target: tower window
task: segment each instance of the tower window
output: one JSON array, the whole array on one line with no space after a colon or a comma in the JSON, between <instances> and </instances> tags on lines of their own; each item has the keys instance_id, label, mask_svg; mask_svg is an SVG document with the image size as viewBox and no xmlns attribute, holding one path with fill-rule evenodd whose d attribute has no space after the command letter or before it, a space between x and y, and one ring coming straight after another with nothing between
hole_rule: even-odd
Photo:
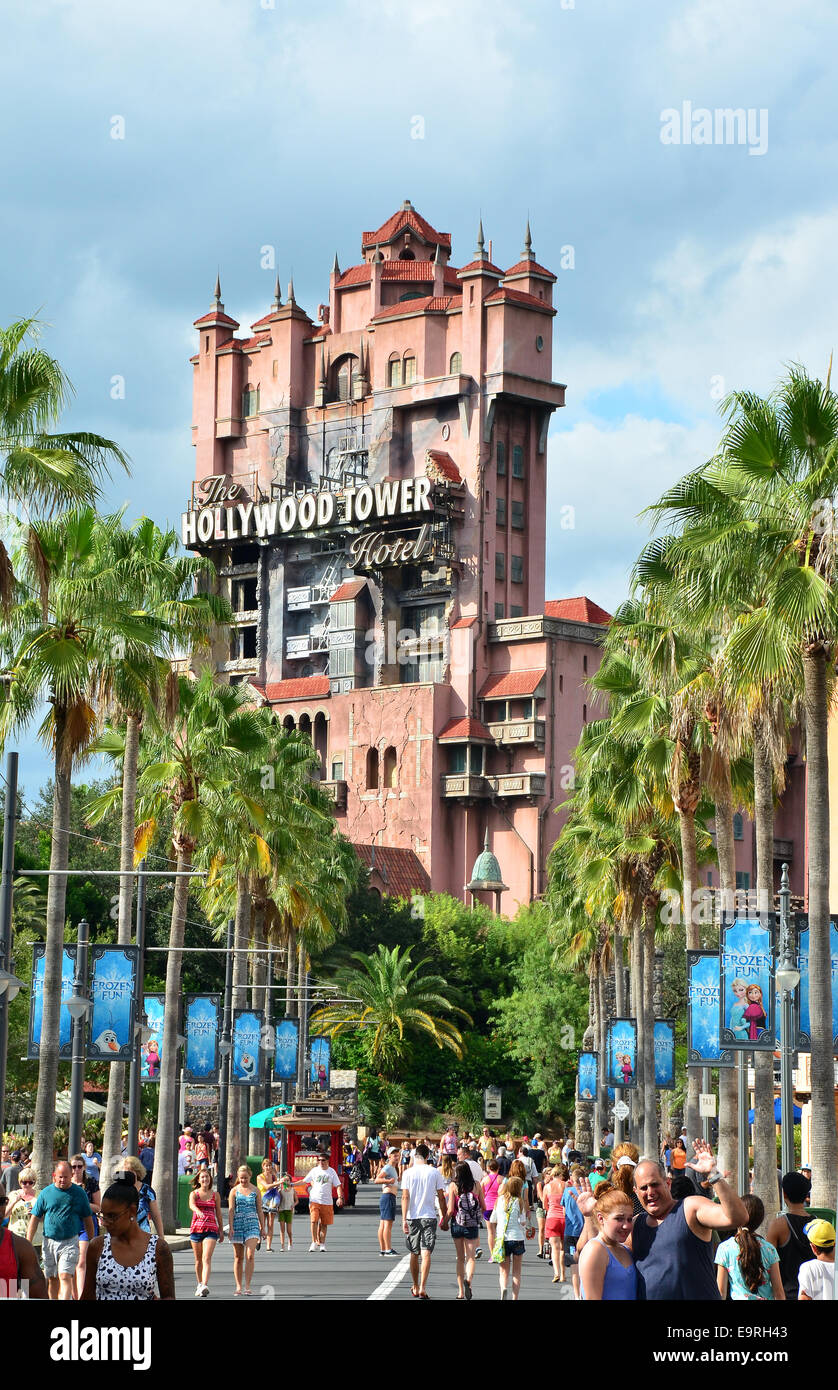
<instances>
[{"instance_id":1,"label":"tower window","mask_svg":"<svg viewBox=\"0 0 838 1390\"><path fill-rule=\"evenodd\" d=\"M501 602L495 602L495 620L502 620L505 615L505 605Z\"/></svg>"},{"instance_id":2,"label":"tower window","mask_svg":"<svg viewBox=\"0 0 838 1390\"><path fill-rule=\"evenodd\" d=\"M334 382L335 392L334 397L338 402L348 401L351 397L351 386L353 373L357 368L358 358L352 355L346 355L336 363Z\"/></svg>"},{"instance_id":3,"label":"tower window","mask_svg":"<svg viewBox=\"0 0 838 1390\"><path fill-rule=\"evenodd\" d=\"M415 256L413 252L406 248L400 254L398 259L406 261L411 261L415 260Z\"/></svg>"},{"instance_id":4,"label":"tower window","mask_svg":"<svg viewBox=\"0 0 838 1390\"><path fill-rule=\"evenodd\" d=\"M498 477L506 475L506 454L504 441L499 440L496 445L496 471Z\"/></svg>"},{"instance_id":5,"label":"tower window","mask_svg":"<svg viewBox=\"0 0 838 1390\"><path fill-rule=\"evenodd\" d=\"M505 556L503 552L497 551L495 555L495 579L503 581L505 578Z\"/></svg>"},{"instance_id":6,"label":"tower window","mask_svg":"<svg viewBox=\"0 0 838 1390\"><path fill-rule=\"evenodd\" d=\"M519 618L523 616L523 608L519 605L511 605L510 612L510 617L514 619Z\"/></svg>"},{"instance_id":7,"label":"tower window","mask_svg":"<svg viewBox=\"0 0 838 1390\"><path fill-rule=\"evenodd\" d=\"M383 765L383 787L391 789L397 787L397 755L395 747L390 746L385 751Z\"/></svg>"},{"instance_id":8,"label":"tower window","mask_svg":"<svg viewBox=\"0 0 838 1390\"><path fill-rule=\"evenodd\" d=\"M376 748L372 747L368 749L366 757L366 790L378 790L379 782L379 754Z\"/></svg>"},{"instance_id":9,"label":"tower window","mask_svg":"<svg viewBox=\"0 0 838 1390\"><path fill-rule=\"evenodd\" d=\"M253 388L249 385L245 387L242 396L242 416L246 418L254 416L259 413L259 388Z\"/></svg>"},{"instance_id":10,"label":"tower window","mask_svg":"<svg viewBox=\"0 0 838 1390\"><path fill-rule=\"evenodd\" d=\"M511 524L514 529L524 529L524 506L522 501L514 499L511 502Z\"/></svg>"},{"instance_id":11,"label":"tower window","mask_svg":"<svg viewBox=\"0 0 838 1390\"><path fill-rule=\"evenodd\" d=\"M205 337L205 353L209 352L210 339L208 333Z\"/></svg>"},{"instance_id":12,"label":"tower window","mask_svg":"<svg viewBox=\"0 0 838 1390\"><path fill-rule=\"evenodd\" d=\"M523 583L524 577L524 562L522 556L513 555L511 558L511 581L514 583Z\"/></svg>"},{"instance_id":13,"label":"tower window","mask_svg":"<svg viewBox=\"0 0 838 1390\"><path fill-rule=\"evenodd\" d=\"M733 836L734 840L744 840L744 825L742 813L737 812L733 816Z\"/></svg>"},{"instance_id":14,"label":"tower window","mask_svg":"<svg viewBox=\"0 0 838 1390\"><path fill-rule=\"evenodd\" d=\"M519 445L514 445L512 452L512 477L522 479L524 476L524 452L523 447Z\"/></svg>"},{"instance_id":15,"label":"tower window","mask_svg":"<svg viewBox=\"0 0 838 1390\"><path fill-rule=\"evenodd\" d=\"M506 525L506 501L505 497L498 496L497 500L496 515L496 524L502 527Z\"/></svg>"},{"instance_id":16,"label":"tower window","mask_svg":"<svg viewBox=\"0 0 838 1390\"><path fill-rule=\"evenodd\" d=\"M402 377L401 373L402 365L400 357L395 357L390 360L388 364L388 387L399 387L402 383Z\"/></svg>"},{"instance_id":17,"label":"tower window","mask_svg":"<svg viewBox=\"0 0 838 1390\"><path fill-rule=\"evenodd\" d=\"M587 675L588 665L588 661L587 654L583 654L583 672Z\"/></svg>"},{"instance_id":18,"label":"tower window","mask_svg":"<svg viewBox=\"0 0 838 1390\"><path fill-rule=\"evenodd\" d=\"M405 355L403 362L404 376L404 385L413 383L416 379L416 358L412 355Z\"/></svg>"},{"instance_id":19,"label":"tower window","mask_svg":"<svg viewBox=\"0 0 838 1390\"><path fill-rule=\"evenodd\" d=\"M587 705L583 703L582 715L583 723L587 723Z\"/></svg>"},{"instance_id":20,"label":"tower window","mask_svg":"<svg viewBox=\"0 0 838 1390\"><path fill-rule=\"evenodd\" d=\"M462 370L462 354L458 351L451 355L449 366L449 373L453 375L456 374L460 374Z\"/></svg>"}]
</instances>

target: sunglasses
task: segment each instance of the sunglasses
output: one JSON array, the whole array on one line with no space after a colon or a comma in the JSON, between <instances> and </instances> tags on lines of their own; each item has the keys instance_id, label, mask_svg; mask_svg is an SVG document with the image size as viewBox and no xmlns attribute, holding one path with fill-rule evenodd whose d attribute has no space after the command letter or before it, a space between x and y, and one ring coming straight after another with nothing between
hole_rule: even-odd
<instances>
[{"instance_id":1,"label":"sunglasses","mask_svg":"<svg viewBox=\"0 0 838 1390\"><path fill-rule=\"evenodd\" d=\"M75 1163L70 1166L74 1170L79 1170L84 1168L86 1166L82 1163Z\"/></svg>"},{"instance_id":2,"label":"sunglasses","mask_svg":"<svg viewBox=\"0 0 838 1390\"><path fill-rule=\"evenodd\" d=\"M35 1186L34 1181L30 1179L26 1180L22 1179L19 1179L19 1186Z\"/></svg>"}]
</instances>

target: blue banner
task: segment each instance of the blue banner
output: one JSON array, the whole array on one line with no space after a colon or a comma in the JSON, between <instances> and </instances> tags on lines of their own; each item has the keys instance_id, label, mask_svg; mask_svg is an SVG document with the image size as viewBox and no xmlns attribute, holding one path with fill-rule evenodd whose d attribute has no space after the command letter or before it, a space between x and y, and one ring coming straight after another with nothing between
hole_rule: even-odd
<instances>
[{"instance_id":1,"label":"blue banner","mask_svg":"<svg viewBox=\"0 0 838 1390\"><path fill-rule=\"evenodd\" d=\"M146 995L143 1002L146 1018L146 1025L153 1035L141 1045L141 1081L146 1082L159 1081L163 1047L163 1032L165 995Z\"/></svg>"},{"instance_id":2,"label":"blue banner","mask_svg":"<svg viewBox=\"0 0 838 1390\"><path fill-rule=\"evenodd\" d=\"M704 1064L720 1067L734 1066L734 1057L730 1050L722 1050L720 1044L720 960L718 952L687 950L687 1064Z\"/></svg>"},{"instance_id":3,"label":"blue banner","mask_svg":"<svg viewBox=\"0 0 838 1390\"><path fill-rule=\"evenodd\" d=\"M606 1085L634 1090L637 1086L637 1023L635 1018L608 1019L607 1028L606 1053Z\"/></svg>"},{"instance_id":4,"label":"blue banner","mask_svg":"<svg viewBox=\"0 0 838 1390\"><path fill-rule=\"evenodd\" d=\"M275 1027L274 1080L295 1080L297 1072L297 1056L299 1032L298 1019L286 1017Z\"/></svg>"},{"instance_id":5,"label":"blue banner","mask_svg":"<svg viewBox=\"0 0 838 1390\"><path fill-rule=\"evenodd\" d=\"M675 1025L673 1020L654 1020L654 1059L655 1087L662 1089L675 1089Z\"/></svg>"},{"instance_id":6,"label":"blue banner","mask_svg":"<svg viewBox=\"0 0 838 1390\"><path fill-rule=\"evenodd\" d=\"M795 920L797 932L797 966L801 975L800 984L794 993L795 1047L808 1052L811 1047L811 1036L809 990L809 933L808 916L799 913ZM838 1052L838 921L834 917L830 921L830 947L831 963L833 1052Z\"/></svg>"},{"instance_id":7,"label":"blue banner","mask_svg":"<svg viewBox=\"0 0 838 1390\"><path fill-rule=\"evenodd\" d=\"M200 1082L206 1085L215 1085L219 1078L219 1055L218 1048L220 1027L221 995L187 995L184 1014L184 1030L186 1041L184 1048L184 1081Z\"/></svg>"},{"instance_id":8,"label":"blue banner","mask_svg":"<svg viewBox=\"0 0 838 1390\"><path fill-rule=\"evenodd\" d=\"M42 1022L45 961L45 944L34 944L33 949L33 971L30 1004L30 1023L27 1055L28 1059L37 1059L40 1053ZM76 955L76 945L63 948L62 965L61 996L62 1004L59 1011L59 1057L70 1057L72 1049L72 1018L64 1003L73 996Z\"/></svg>"},{"instance_id":9,"label":"blue banner","mask_svg":"<svg viewBox=\"0 0 838 1390\"><path fill-rule=\"evenodd\" d=\"M775 982L773 929L774 915L769 913L764 919L750 918L723 919L720 936L720 1045L735 1051L773 1051L775 1046Z\"/></svg>"},{"instance_id":10,"label":"blue banner","mask_svg":"<svg viewBox=\"0 0 838 1390\"><path fill-rule=\"evenodd\" d=\"M233 1010L232 1050L230 1084L249 1086L260 1084L262 1078L261 1055L260 1045L262 1040L263 1012L245 1009Z\"/></svg>"},{"instance_id":11,"label":"blue banner","mask_svg":"<svg viewBox=\"0 0 838 1390\"><path fill-rule=\"evenodd\" d=\"M583 1052L579 1054L577 1086L579 1099L590 1101L594 1101L597 1093L598 1075L598 1060L596 1052Z\"/></svg>"},{"instance_id":12,"label":"blue banner","mask_svg":"<svg viewBox=\"0 0 838 1390\"><path fill-rule=\"evenodd\" d=\"M136 946L112 946L94 945L91 949L91 970L90 996L93 1005L90 1020L87 1059L100 1061L130 1061L133 1055L134 1033L134 1004L139 954Z\"/></svg>"},{"instance_id":13,"label":"blue banner","mask_svg":"<svg viewBox=\"0 0 838 1390\"><path fill-rule=\"evenodd\" d=\"M310 1081L313 1088L320 1091L325 1091L329 1090L330 1080L331 1043L329 1037L323 1036L313 1036L310 1040Z\"/></svg>"}]
</instances>

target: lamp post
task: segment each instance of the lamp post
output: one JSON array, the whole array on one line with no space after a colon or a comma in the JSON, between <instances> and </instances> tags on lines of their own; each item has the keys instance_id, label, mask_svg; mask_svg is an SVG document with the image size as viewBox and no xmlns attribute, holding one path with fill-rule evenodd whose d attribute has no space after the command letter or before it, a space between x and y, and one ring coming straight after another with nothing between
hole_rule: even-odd
<instances>
[{"instance_id":1,"label":"lamp post","mask_svg":"<svg viewBox=\"0 0 838 1390\"><path fill-rule=\"evenodd\" d=\"M233 949L235 922L230 918L227 929L224 999L223 1004L222 1034L219 1044L219 1053L221 1057L219 1096L219 1139L217 1157L217 1187L221 1200L225 1200L227 1193L226 1159L230 1074L232 1044L230 1036L232 1021L232 981Z\"/></svg>"},{"instance_id":2,"label":"lamp post","mask_svg":"<svg viewBox=\"0 0 838 1390\"><path fill-rule=\"evenodd\" d=\"M788 865L784 863L781 870L780 903L780 959L776 977L776 984L781 996L780 1042L781 1062L781 1156L782 1170L784 1174L794 1170L794 1129L792 1073L792 1023L791 994L800 984L800 973L795 963L789 928L789 911L790 893Z\"/></svg>"},{"instance_id":3,"label":"lamp post","mask_svg":"<svg viewBox=\"0 0 838 1390\"><path fill-rule=\"evenodd\" d=\"M83 917L78 924L76 967L72 997L65 1003L72 1020L71 1088L68 1148L69 1155L80 1151L83 1129L83 1087L84 1081L86 1020L92 1006L87 994L87 973L89 924Z\"/></svg>"},{"instance_id":4,"label":"lamp post","mask_svg":"<svg viewBox=\"0 0 838 1390\"><path fill-rule=\"evenodd\" d=\"M128 1153L132 1155L138 1143L141 1096L141 1047L148 1039L149 1030L145 1027L144 994L144 957L146 914L146 892L145 859L138 865L136 940L138 956L134 1017L136 1021L134 1047L129 1076Z\"/></svg>"},{"instance_id":5,"label":"lamp post","mask_svg":"<svg viewBox=\"0 0 838 1390\"><path fill-rule=\"evenodd\" d=\"M11 994L8 981L15 978L11 973L13 880L17 801L18 752L7 752L5 777L6 787L2 859L2 873L0 877L0 1135L4 1129L7 1055L8 1045L8 1011L10 1003L17 993L17 988Z\"/></svg>"}]
</instances>

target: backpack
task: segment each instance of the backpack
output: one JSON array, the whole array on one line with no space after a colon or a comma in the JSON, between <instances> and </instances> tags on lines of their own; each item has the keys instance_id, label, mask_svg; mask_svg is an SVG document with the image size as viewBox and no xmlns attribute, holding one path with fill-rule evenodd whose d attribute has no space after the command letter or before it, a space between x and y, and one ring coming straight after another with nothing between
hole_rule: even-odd
<instances>
[{"instance_id":1,"label":"backpack","mask_svg":"<svg viewBox=\"0 0 838 1390\"><path fill-rule=\"evenodd\" d=\"M459 1193L457 1202L455 1220L458 1225L477 1229L479 1222L479 1210L477 1200L472 1191Z\"/></svg>"},{"instance_id":2,"label":"backpack","mask_svg":"<svg viewBox=\"0 0 838 1390\"><path fill-rule=\"evenodd\" d=\"M576 1202L575 1192L569 1186L565 1188L562 1198L562 1204L565 1210L565 1236L574 1237L581 1235L584 1225L584 1220Z\"/></svg>"}]
</instances>

